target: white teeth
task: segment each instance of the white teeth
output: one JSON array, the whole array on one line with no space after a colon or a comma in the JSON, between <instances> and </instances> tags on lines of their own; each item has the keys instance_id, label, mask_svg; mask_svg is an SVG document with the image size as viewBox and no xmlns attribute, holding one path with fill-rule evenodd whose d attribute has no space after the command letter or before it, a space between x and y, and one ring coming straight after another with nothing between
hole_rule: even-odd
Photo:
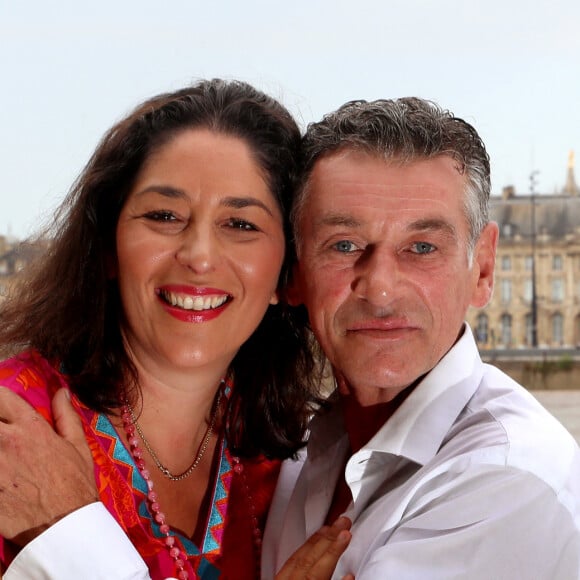
<instances>
[{"instance_id":1,"label":"white teeth","mask_svg":"<svg viewBox=\"0 0 580 580\"><path fill-rule=\"evenodd\" d=\"M162 291L162 294L166 301L170 303L173 306L177 306L186 310L190 310L201 311L216 308L224 303L227 299L227 295L208 297L195 296L197 297L179 295L166 291Z\"/></svg>"}]
</instances>

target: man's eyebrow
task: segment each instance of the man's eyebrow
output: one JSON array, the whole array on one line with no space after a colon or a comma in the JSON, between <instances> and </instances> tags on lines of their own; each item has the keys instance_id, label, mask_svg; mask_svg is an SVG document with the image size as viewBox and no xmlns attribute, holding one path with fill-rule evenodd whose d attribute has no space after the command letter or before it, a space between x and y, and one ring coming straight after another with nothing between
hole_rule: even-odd
<instances>
[{"instance_id":1,"label":"man's eyebrow","mask_svg":"<svg viewBox=\"0 0 580 580\"><path fill-rule=\"evenodd\" d=\"M420 219L409 224L407 229L413 232L439 231L456 238L457 234L456 228L451 223L444 219L436 218L426 218L424 219Z\"/></svg>"},{"instance_id":2,"label":"man's eyebrow","mask_svg":"<svg viewBox=\"0 0 580 580\"><path fill-rule=\"evenodd\" d=\"M338 226L350 228L356 228L363 224L361 224L360 220L355 219L353 216L345 214L331 213L324 215L316 222L315 227L320 227L324 226L329 227L334 227Z\"/></svg>"}]
</instances>

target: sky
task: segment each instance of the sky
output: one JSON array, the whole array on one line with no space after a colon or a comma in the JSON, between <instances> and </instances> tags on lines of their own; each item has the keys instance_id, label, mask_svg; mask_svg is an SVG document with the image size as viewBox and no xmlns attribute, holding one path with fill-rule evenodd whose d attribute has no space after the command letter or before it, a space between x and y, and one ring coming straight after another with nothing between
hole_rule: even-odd
<instances>
[{"instance_id":1,"label":"sky","mask_svg":"<svg viewBox=\"0 0 580 580\"><path fill-rule=\"evenodd\" d=\"M580 2L576 0L288 0L212 0L174 0L164 3L148 0L58 1L0 0L0 232L21 239L35 233L49 218L78 175L105 131L142 101L158 93L174 90L205 77L242 78L283 101L303 127L349 100L418 96L431 99L473 124L485 141L492 163L492 194L500 194L503 186L513 185L518 193L529 193L531 172L536 170L535 193L554 193L564 186L570 149L580 158ZM580 161L575 173L580 184Z\"/></svg>"}]
</instances>

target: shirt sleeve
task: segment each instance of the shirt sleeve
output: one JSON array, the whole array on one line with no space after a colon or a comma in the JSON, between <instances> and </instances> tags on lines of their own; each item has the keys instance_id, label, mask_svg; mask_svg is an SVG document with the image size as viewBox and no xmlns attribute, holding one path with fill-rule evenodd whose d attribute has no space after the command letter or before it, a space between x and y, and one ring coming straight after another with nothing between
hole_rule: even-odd
<instances>
[{"instance_id":1,"label":"shirt sleeve","mask_svg":"<svg viewBox=\"0 0 580 580\"><path fill-rule=\"evenodd\" d=\"M550 580L557 578L580 579L580 534L578 514L570 511L565 489L558 494L544 482L528 473L507 470L502 473L479 473L477 477L454 482L450 489L438 488L425 493L410 512L389 536L378 537L372 554L355 574L357 580L368 580L380 578L447 580L468 578L472 580L527 578Z\"/></svg>"},{"instance_id":2,"label":"shirt sleeve","mask_svg":"<svg viewBox=\"0 0 580 580\"><path fill-rule=\"evenodd\" d=\"M4 580L20 580L24 578L31 580L101 580L150 580L147 567L126 535L102 503L97 502L79 509L60 520L24 547L4 573Z\"/></svg>"}]
</instances>

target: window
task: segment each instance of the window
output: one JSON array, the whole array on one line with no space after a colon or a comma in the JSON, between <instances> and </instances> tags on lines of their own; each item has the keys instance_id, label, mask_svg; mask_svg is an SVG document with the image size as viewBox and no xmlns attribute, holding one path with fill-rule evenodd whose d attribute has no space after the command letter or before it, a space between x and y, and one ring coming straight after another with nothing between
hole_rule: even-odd
<instances>
[{"instance_id":1,"label":"window","mask_svg":"<svg viewBox=\"0 0 580 580\"><path fill-rule=\"evenodd\" d=\"M511 270L511 256L507 255L503 255L501 259L501 268L503 271L507 271Z\"/></svg>"},{"instance_id":2,"label":"window","mask_svg":"<svg viewBox=\"0 0 580 580\"><path fill-rule=\"evenodd\" d=\"M556 278L552 280L552 301L556 303L561 303L564 299L564 284L562 278Z\"/></svg>"},{"instance_id":3,"label":"window","mask_svg":"<svg viewBox=\"0 0 580 580\"><path fill-rule=\"evenodd\" d=\"M488 340L488 318L486 314L482 313L477 316L477 325L475 333L477 341L482 344L487 344Z\"/></svg>"},{"instance_id":4,"label":"window","mask_svg":"<svg viewBox=\"0 0 580 580\"><path fill-rule=\"evenodd\" d=\"M531 277L530 279L526 279L524 282L524 287L523 296L525 301L529 303L532 301L533 295L533 283Z\"/></svg>"},{"instance_id":5,"label":"window","mask_svg":"<svg viewBox=\"0 0 580 580\"><path fill-rule=\"evenodd\" d=\"M563 263L562 256L558 254L552 256L552 269L556 271L561 271L563 268Z\"/></svg>"},{"instance_id":6,"label":"window","mask_svg":"<svg viewBox=\"0 0 580 580\"><path fill-rule=\"evenodd\" d=\"M504 223L502 226L502 235L507 238L511 237L513 233L513 227L511 223Z\"/></svg>"},{"instance_id":7,"label":"window","mask_svg":"<svg viewBox=\"0 0 580 580\"><path fill-rule=\"evenodd\" d=\"M511 284L511 280L507 279L502 279L500 283L501 300L502 304L506 304L510 303L511 299L511 291L512 287Z\"/></svg>"},{"instance_id":8,"label":"window","mask_svg":"<svg viewBox=\"0 0 580 580\"><path fill-rule=\"evenodd\" d=\"M503 345L507 347L511 345L512 339L512 318L509 314L505 313L501 316L501 341Z\"/></svg>"},{"instance_id":9,"label":"window","mask_svg":"<svg viewBox=\"0 0 580 580\"><path fill-rule=\"evenodd\" d=\"M532 271L533 260L533 256L531 255L529 255L525 257L524 262L524 266L526 271Z\"/></svg>"},{"instance_id":10,"label":"window","mask_svg":"<svg viewBox=\"0 0 580 580\"><path fill-rule=\"evenodd\" d=\"M552 341L554 345L562 345L564 341L563 338L563 322L564 322L562 314L558 313L555 313L552 318Z\"/></svg>"}]
</instances>

